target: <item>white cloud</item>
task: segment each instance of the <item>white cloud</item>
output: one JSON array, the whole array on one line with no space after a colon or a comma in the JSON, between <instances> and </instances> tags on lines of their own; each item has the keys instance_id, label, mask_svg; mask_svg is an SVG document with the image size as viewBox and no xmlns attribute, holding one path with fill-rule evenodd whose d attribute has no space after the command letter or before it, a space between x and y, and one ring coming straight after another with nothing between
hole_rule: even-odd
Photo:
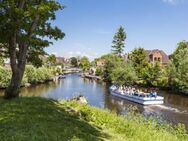
<instances>
[{"instance_id":1,"label":"white cloud","mask_svg":"<svg viewBox=\"0 0 188 141\"><path fill-rule=\"evenodd\" d=\"M67 52L69 53L63 56L70 58L71 57L84 56L88 57L91 61L92 60L100 56L99 55L97 52L92 52L78 51L69 51L71 52Z\"/></svg>"},{"instance_id":2,"label":"white cloud","mask_svg":"<svg viewBox=\"0 0 188 141\"><path fill-rule=\"evenodd\" d=\"M181 3L185 0L162 0L163 2L168 3L174 5L180 3Z\"/></svg>"}]
</instances>

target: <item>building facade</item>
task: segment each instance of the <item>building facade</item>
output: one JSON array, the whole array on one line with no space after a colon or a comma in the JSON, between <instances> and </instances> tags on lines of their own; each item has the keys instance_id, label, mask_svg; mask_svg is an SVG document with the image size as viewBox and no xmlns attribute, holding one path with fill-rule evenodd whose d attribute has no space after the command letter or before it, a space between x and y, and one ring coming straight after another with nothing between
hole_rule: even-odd
<instances>
[{"instance_id":1,"label":"building facade","mask_svg":"<svg viewBox=\"0 0 188 141\"><path fill-rule=\"evenodd\" d=\"M164 51L157 49L153 49L155 50L146 50L146 52L147 58L150 63L155 63L156 61L160 62L161 65L167 65L169 61L169 57Z\"/></svg>"}]
</instances>

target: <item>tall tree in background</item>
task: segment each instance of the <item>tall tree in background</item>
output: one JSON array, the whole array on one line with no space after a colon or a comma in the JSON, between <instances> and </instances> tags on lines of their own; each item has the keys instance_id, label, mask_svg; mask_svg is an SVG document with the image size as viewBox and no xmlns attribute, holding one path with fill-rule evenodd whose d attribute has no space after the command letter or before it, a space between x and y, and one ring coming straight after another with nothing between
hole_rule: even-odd
<instances>
[{"instance_id":1,"label":"tall tree in background","mask_svg":"<svg viewBox=\"0 0 188 141\"><path fill-rule=\"evenodd\" d=\"M90 68L90 63L89 59L85 56L81 58L80 61L80 66L83 70L84 72L89 70Z\"/></svg>"},{"instance_id":2,"label":"tall tree in background","mask_svg":"<svg viewBox=\"0 0 188 141\"><path fill-rule=\"evenodd\" d=\"M72 57L70 58L71 60L71 64L73 67L77 67L78 65L78 61L76 57Z\"/></svg>"},{"instance_id":3,"label":"tall tree in background","mask_svg":"<svg viewBox=\"0 0 188 141\"><path fill-rule=\"evenodd\" d=\"M64 33L57 27L53 27L50 22L56 19L55 11L59 10L64 8L59 2L52 0L1 0L0 3L0 43L7 45L8 53L10 60L11 67L12 71L12 76L10 84L5 93L5 98L13 98L19 96L20 85L24 74L28 49L31 46L36 46L45 47L52 43L48 40L52 39L61 39L64 37Z\"/></svg>"},{"instance_id":4,"label":"tall tree in background","mask_svg":"<svg viewBox=\"0 0 188 141\"><path fill-rule=\"evenodd\" d=\"M121 25L119 29L118 30L118 31L114 36L112 44L113 44L112 46L113 50L112 48L113 53L118 55L121 56L124 50L125 44L126 34L123 27Z\"/></svg>"}]
</instances>

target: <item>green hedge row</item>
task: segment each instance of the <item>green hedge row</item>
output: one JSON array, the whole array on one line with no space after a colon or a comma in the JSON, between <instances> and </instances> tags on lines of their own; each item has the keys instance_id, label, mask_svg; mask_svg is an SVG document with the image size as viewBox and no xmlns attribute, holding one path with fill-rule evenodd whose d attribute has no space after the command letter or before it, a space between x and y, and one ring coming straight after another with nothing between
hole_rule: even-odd
<instances>
[{"instance_id":1,"label":"green hedge row","mask_svg":"<svg viewBox=\"0 0 188 141\"><path fill-rule=\"evenodd\" d=\"M25 71L24 76L22 82L22 86L23 86L28 83L34 84L38 83L42 83L48 80L51 80L55 74L54 68L40 67L42 68L35 68L35 67L31 65L27 65ZM9 83L11 78L11 74L12 74L10 69L3 67L0 66L0 88L5 88L7 87Z\"/></svg>"}]
</instances>

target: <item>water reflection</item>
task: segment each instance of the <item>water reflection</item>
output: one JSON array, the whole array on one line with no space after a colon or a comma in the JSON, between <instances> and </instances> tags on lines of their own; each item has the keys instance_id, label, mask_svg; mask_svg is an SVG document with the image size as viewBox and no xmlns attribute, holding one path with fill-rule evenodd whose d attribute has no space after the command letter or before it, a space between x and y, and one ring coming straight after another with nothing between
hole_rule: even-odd
<instances>
[{"instance_id":1,"label":"water reflection","mask_svg":"<svg viewBox=\"0 0 188 141\"><path fill-rule=\"evenodd\" d=\"M69 99L77 95L81 94L85 96L88 100L91 105L103 108L108 109L117 113L118 114L126 114L130 105L135 106L137 107L139 112L145 115L146 117L151 116L158 117L171 123L181 123L185 124L188 129L188 97L167 92L163 91L158 92L160 95L164 96L165 102L164 100L164 105L144 106L112 96L110 95L108 87L104 83L100 83L95 81L90 80L81 78L76 74L72 74L74 75L67 75L67 78L57 82L50 82L46 84L36 85L38 86L33 86L29 88L22 88L21 92L21 96L40 96L48 98L59 99ZM0 91L0 94L3 94L3 91Z\"/></svg>"}]
</instances>

